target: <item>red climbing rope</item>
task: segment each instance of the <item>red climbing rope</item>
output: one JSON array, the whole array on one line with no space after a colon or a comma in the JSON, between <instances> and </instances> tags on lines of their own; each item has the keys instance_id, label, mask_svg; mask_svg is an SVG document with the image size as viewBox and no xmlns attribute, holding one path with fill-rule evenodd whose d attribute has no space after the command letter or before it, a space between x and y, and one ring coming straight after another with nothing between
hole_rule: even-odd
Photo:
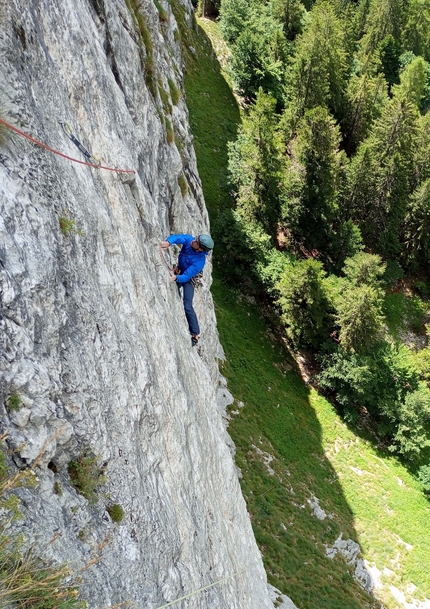
<instances>
[{"instance_id":1,"label":"red climbing rope","mask_svg":"<svg viewBox=\"0 0 430 609\"><path fill-rule=\"evenodd\" d=\"M164 255L163 250L160 244L159 249L160 253L164 263L171 275L173 273L173 269L168 263Z\"/></svg>"},{"instance_id":2,"label":"red climbing rope","mask_svg":"<svg viewBox=\"0 0 430 609\"><path fill-rule=\"evenodd\" d=\"M50 147L27 134L20 130L16 127L10 124L6 121L0 117L0 123L39 146L57 155L76 163L91 167L98 169L102 169L115 172L124 173L135 173L135 170L120 169L107 167L86 162L79 160L64 154Z\"/></svg>"}]
</instances>

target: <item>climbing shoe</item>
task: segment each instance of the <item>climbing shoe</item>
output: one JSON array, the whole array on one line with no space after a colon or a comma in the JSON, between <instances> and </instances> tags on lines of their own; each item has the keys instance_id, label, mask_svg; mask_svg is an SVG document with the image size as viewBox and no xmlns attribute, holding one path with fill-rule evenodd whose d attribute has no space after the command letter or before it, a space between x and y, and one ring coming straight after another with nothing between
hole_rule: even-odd
<instances>
[{"instance_id":1,"label":"climbing shoe","mask_svg":"<svg viewBox=\"0 0 430 609\"><path fill-rule=\"evenodd\" d=\"M198 343L198 336L196 335L192 336L191 337L191 343L192 347L196 346Z\"/></svg>"}]
</instances>

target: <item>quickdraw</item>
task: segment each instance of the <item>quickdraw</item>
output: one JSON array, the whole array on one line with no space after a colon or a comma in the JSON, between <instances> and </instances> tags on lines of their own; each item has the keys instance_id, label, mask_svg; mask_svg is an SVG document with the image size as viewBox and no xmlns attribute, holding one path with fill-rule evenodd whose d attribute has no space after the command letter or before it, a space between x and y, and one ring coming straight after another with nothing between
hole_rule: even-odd
<instances>
[{"instance_id":1,"label":"quickdraw","mask_svg":"<svg viewBox=\"0 0 430 609\"><path fill-rule=\"evenodd\" d=\"M135 170L109 167L101 165L99 161L92 163L80 160L69 156L51 147L21 130L0 117L0 124L2 124L11 130L35 144L52 153L75 163L90 167L109 171L119 173L129 173L136 174Z\"/></svg>"},{"instance_id":2,"label":"quickdraw","mask_svg":"<svg viewBox=\"0 0 430 609\"><path fill-rule=\"evenodd\" d=\"M70 139L89 161L96 165L101 166L101 161L90 153L81 143L74 135L70 126L67 123L59 122L68 138Z\"/></svg>"},{"instance_id":3,"label":"quickdraw","mask_svg":"<svg viewBox=\"0 0 430 609\"><path fill-rule=\"evenodd\" d=\"M200 272L190 280L190 282L193 286L195 290L196 289L203 287L203 272Z\"/></svg>"}]
</instances>

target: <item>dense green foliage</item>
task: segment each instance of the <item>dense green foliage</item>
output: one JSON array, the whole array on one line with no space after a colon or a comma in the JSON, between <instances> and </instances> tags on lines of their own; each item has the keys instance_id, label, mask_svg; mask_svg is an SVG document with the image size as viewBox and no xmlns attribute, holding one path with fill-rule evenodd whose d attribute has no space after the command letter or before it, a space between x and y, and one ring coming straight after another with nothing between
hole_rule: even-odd
<instances>
[{"instance_id":1,"label":"dense green foliage","mask_svg":"<svg viewBox=\"0 0 430 609\"><path fill-rule=\"evenodd\" d=\"M316 260L306 259L286 266L280 280L276 286L280 296L278 301L287 330L287 334L293 343L299 344L304 343L316 346L321 343L327 331L327 324L326 314L328 303L324 289L323 282L325 274L322 268L322 264Z\"/></svg>"},{"instance_id":2,"label":"dense green foliage","mask_svg":"<svg viewBox=\"0 0 430 609\"><path fill-rule=\"evenodd\" d=\"M319 377L320 385L333 395L349 417L364 410L371 414L374 431L388 446L418 464L429 441L430 394L426 374L387 326L385 302L396 281L388 278L393 269L426 277L429 270L430 239L429 130L430 72L428 47L430 4L427 0L318 0L306 3L295 0L222 0L220 12L220 30L231 49L230 71L235 88L249 101L236 140L229 145L229 165L231 185L237 207L222 214L214 231L224 247L226 275L258 296L270 295L293 348L313 348L322 367Z\"/></svg>"},{"instance_id":3,"label":"dense green foliage","mask_svg":"<svg viewBox=\"0 0 430 609\"><path fill-rule=\"evenodd\" d=\"M121 505L119 504L112 504L107 507L107 510L112 520L112 521L117 523L121 521L123 521L122 520L124 516L124 511Z\"/></svg>"},{"instance_id":4,"label":"dense green foliage","mask_svg":"<svg viewBox=\"0 0 430 609\"><path fill-rule=\"evenodd\" d=\"M231 47L231 70L233 83L250 101L236 140L229 145L230 178L236 199L236 212L224 212L215 230L231 260L224 270L235 281L251 278L256 293L268 292L276 305L287 335L295 348L310 347L317 352L321 368L319 384L332 393L348 414L371 412L375 431L389 446L410 460L419 462L430 438L428 373L418 366L388 329L383 305L394 283L381 280L387 266L426 275L430 252L430 196L428 160L430 151L429 108L430 77L428 50L430 3L425 0L319 0L305 4L291 0L252 1L222 0L220 15L220 30Z\"/></svg>"}]
</instances>

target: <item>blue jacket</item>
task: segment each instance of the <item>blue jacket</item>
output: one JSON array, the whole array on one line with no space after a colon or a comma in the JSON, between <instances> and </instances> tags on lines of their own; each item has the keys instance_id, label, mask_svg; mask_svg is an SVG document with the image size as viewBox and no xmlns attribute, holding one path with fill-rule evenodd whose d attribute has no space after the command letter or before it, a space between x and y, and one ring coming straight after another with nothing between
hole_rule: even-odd
<instances>
[{"instance_id":1,"label":"blue jacket","mask_svg":"<svg viewBox=\"0 0 430 609\"><path fill-rule=\"evenodd\" d=\"M203 270L206 260L206 258L209 252L205 251L201 252L196 251L191 247L191 243L195 238L188 234L175 234L169 236L166 240L171 244L175 244L182 245L178 260L178 264L181 274L177 276L176 282L179 284L188 282L193 277Z\"/></svg>"}]
</instances>

